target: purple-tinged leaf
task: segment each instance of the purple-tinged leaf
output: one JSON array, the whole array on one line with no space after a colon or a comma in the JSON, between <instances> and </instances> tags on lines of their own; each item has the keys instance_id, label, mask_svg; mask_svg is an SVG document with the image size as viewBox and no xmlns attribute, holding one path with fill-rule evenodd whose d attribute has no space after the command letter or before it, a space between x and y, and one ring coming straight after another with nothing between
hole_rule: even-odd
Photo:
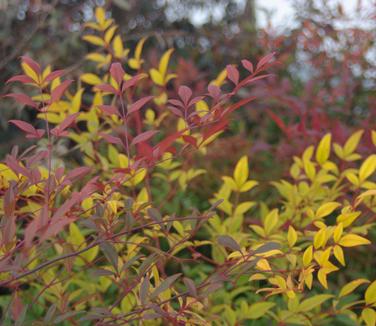
<instances>
[{"instance_id":1,"label":"purple-tinged leaf","mask_svg":"<svg viewBox=\"0 0 376 326\"><path fill-rule=\"evenodd\" d=\"M220 245L227 247L234 251L241 251L241 249L238 243L231 237L227 235L221 235L219 236L218 236L217 240Z\"/></svg>"},{"instance_id":2,"label":"purple-tinged leaf","mask_svg":"<svg viewBox=\"0 0 376 326\"><path fill-rule=\"evenodd\" d=\"M181 276L181 273L179 273L168 277L164 280L161 283L153 292L150 296L150 298L151 300L156 298L162 293L171 287L174 282Z\"/></svg>"}]
</instances>

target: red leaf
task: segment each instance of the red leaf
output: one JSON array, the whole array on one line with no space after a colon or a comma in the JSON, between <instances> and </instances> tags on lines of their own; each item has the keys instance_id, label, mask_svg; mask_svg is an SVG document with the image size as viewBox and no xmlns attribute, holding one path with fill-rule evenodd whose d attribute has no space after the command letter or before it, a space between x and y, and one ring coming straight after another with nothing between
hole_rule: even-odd
<instances>
[{"instance_id":1,"label":"red leaf","mask_svg":"<svg viewBox=\"0 0 376 326\"><path fill-rule=\"evenodd\" d=\"M57 78L62 76L65 72L64 70L58 70L54 71L47 75L45 79L43 80L47 82L48 82L53 80Z\"/></svg>"},{"instance_id":2,"label":"red leaf","mask_svg":"<svg viewBox=\"0 0 376 326\"><path fill-rule=\"evenodd\" d=\"M260 70L263 67L267 64L274 58L275 52L273 52L261 58L258 63L256 67L256 71Z\"/></svg>"},{"instance_id":3,"label":"red leaf","mask_svg":"<svg viewBox=\"0 0 376 326\"><path fill-rule=\"evenodd\" d=\"M114 94L118 94L118 91L112 86L108 84L102 84L95 86L95 89L105 92L108 92Z\"/></svg>"},{"instance_id":4,"label":"red leaf","mask_svg":"<svg viewBox=\"0 0 376 326\"><path fill-rule=\"evenodd\" d=\"M262 75L255 77L249 76L251 77L247 78L240 83L239 86L243 87L244 86L248 85L253 82L266 78L272 75L270 74L265 74L267 75Z\"/></svg>"},{"instance_id":5,"label":"red leaf","mask_svg":"<svg viewBox=\"0 0 376 326\"><path fill-rule=\"evenodd\" d=\"M210 96L216 101L218 100L221 92L220 88L218 86L211 84L208 87L208 91Z\"/></svg>"},{"instance_id":6,"label":"red leaf","mask_svg":"<svg viewBox=\"0 0 376 326\"><path fill-rule=\"evenodd\" d=\"M11 94L7 94L3 97L9 97L13 98L18 102L22 104L30 106L36 108L37 106L37 104L28 96L24 94L20 93L9 93Z\"/></svg>"},{"instance_id":7,"label":"red leaf","mask_svg":"<svg viewBox=\"0 0 376 326\"><path fill-rule=\"evenodd\" d=\"M178 132L176 132L168 136L163 140L155 146L154 145L153 151L153 155L158 157L159 156L160 156L171 146L173 142L181 136L186 130L185 129Z\"/></svg>"},{"instance_id":8,"label":"red leaf","mask_svg":"<svg viewBox=\"0 0 376 326\"><path fill-rule=\"evenodd\" d=\"M192 91L189 87L185 86L180 86L178 90L178 91L179 96L183 102L185 106L188 106L188 103L190 99L192 96Z\"/></svg>"},{"instance_id":9,"label":"red leaf","mask_svg":"<svg viewBox=\"0 0 376 326\"><path fill-rule=\"evenodd\" d=\"M39 75L41 74L41 69L39 64L29 57L27 56L21 56L22 61L29 65L32 70L34 70L35 73Z\"/></svg>"},{"instance_id":10,"label":"red leaf","mask_svg":"<svg viewBox=\"0 0 376 326\"><path fill-rule=\"evenodd\" d=\"M144 142L152 137L157 133L160 132L157 130L151 130L144 132L140 134L135 137L134 138L131 143L133 145L135 145L139 143Z\"/></svg>"},{"instance_id":11,"label":"red leaf","mask_svg":"<svg viewBox=\"0 0 376 326\"><path fill-rule=\"evenodd\" d=\"M74 80L66 80L59 85L52 91L51 96L50 103L52 103L60 100L60 99L66 90L73 81Z\"/></svg>"},{"instance_id":12,"label":"red leaf","mask_svg":"<svg viewBox=\"0 0 376 326\"><path fill-rule=\"evenodd\" d=\"M21 315L24 308L24 306L19 295L17 291L14 293L14 297L12 302L11 311L13 320L16 321L20 318L20 314Z\"/></svg>"},{"instance_id":13,"label":"red leaf","mask_svg":"<svg viewBox=\"0 0 376 326\"><path fill-rule=\"evenodd\" d=\"M137 101L133 103L128 107L128 111L127 114L130 114L141 109L145 104L153 98L153 96L149 96L142 98Z\"/></svg>"},{"instance_id":14,"label":"red leaf","mask_svg":"<svg viewBox=\"0 0 376 326\"><path fill-rule=\"evenodd\" d=\"M245 59L241 61L242 64L245 69L246 69L253 74L254 70L254 68L252 62L251 62L248 60Z\"/></svg>"},{"instance_id":15,"label":"red leaf","mask_svg":"<svg viewBox=\"0 0 376 326\"><path fill-rule=\"evenodd\" d=\"M114 144L120 144L118 145L122 144L121 139L117 137L103 133L100 133L100 136L104 139L109 143Z\"/></svg>"},{"instance_id":16,"label":"red leaf","mask_svg":"<svg viewBox=\"0 0 376 326\"><path fill-rule=\"evenodd\" d=\"M173 106L168 106L167 108L170 110L176 115L180 117L183 117L183 113L177 108Z\"/></svg>"},{"instance_id":17,"label":"red leaf","mask_svg":"<svg viewBox=\"0 0 376 326\"><path fill-rule=\"evenodd\" d=\"M232 65L227 65L226 67L227 73L227 77L236 85L238 84L239 80L239 73L237 69Z\"/></svg>"},{"instance_id":18,"label":"red leaf","mask_svg":"<svg viewBox=\"0 0 376 326\"><path fill-rule=\"evenodd\" d=\"M40 239L41 243L42 242L52 236L54 236L63 230L65 226L75 221L75 218L71 218L65 217L63 218L55 219L49 226L43 234Z\"/></svg>"},{"instance_id":19,"label":"red leaf","mask_svg":"<svg viewBox=\"0 0 376 326\"><path fill-rule=\"evenodd\" d=\"M189 100L188 107L190 107L194 105L198 102L204 99L204 96L198 96L194 98L190 101Z\"/></svg>"},{"instance_id":20,"label":"red leaf","mask_svg":"<svg viewBox=\"0 0 376 326\"><path fill-rule=\"evenodd\" d=\"M19 120L11 120L8 122L12 123L27 134L26 137L29 138L41 138L43 135L45 131L42 129L36 129L30 124L26 122Z\"/></svg>"},{"instance_id":21,"label":"red leaf","mask_svg":"<svg viewBox=\"0 0 376 326\"><path fill-rule=\"evenodd\" d=\"M65 179L70 180L68 181L73 181L78 178L82 178L83 177L91 171L91 168L89 167L80 167L76 168L71 171L66 175Z\"/></svg>"},{"instance_id":22,"label":"red leaf","mask_svg":"<svg viewBox=\"0 0 376 326\"><path fill-rule=\"evenodd\" d=\"M71 115L70 115L59 125L51 130L51 133L55 136L57 137L62 136L68 134L65 132L64 134L64 130L70 126L75 120L79 114L80 113L75 113Z\"/></svg>"},{"instance_id":23,"label":"red leaf","mask_svg":"<svg viewBox=\"0 0 376 326\"><path fill-rule=\"evenodd\" d=\"M71 208L73 206L79 201L79 197L80 196L74 195L78 193L73 193L71 198L65 201L56 211L52 217L52 220L60 219L60 218L65 216L65 215Z\"/></svg>"},{"instance_id":24,"label":"red leaf","mask_svg":"<svg viewBox=\"0 0 376 326\"><path fill-rule=\"evenodd\" d=\"M243 106L254 100L257 97L248 97L250 98L243 99L239 101L232 105L223 112L222 116L228 115L229 114Z\"/></svg>"},{"instance_id":25,"label":"red leaf","mask_svg":"<svg viewBox=\"0 0 376 326\"><path fill-rule=\"evenodd\" d=\"M29 77L25 75L18 75L14 76L7 80L6 83L14 82L18 82L16 81L23 83L34 83L34 81Z\"/></svg>"},{"instance_id":26,"label":"red leaf","mask_svg":"<svg viewBox=\"0 0 376 326\"><path fill-rule=\"evenodd\" d=\"M197 148L197 139L191 136L187 135L183 135L182 137L185 142L192 145Z\"/></svg>"},{"instance_id":27,"label":"red leaf","mask_svg":"<svg viewBox=\"0 0 376 326\"><path fill-rule=\"evenodd\" d=\"M119 112L117 108L115 106L109 105L99 105L99 108L106 114L111 115L115 114L113 115L118 115L119 117Z\"/></svg>"},{"instance_id":28,"label":"red leaf","mask_svg":"<svg viewBox=\"0 0 376 326\"><path fill-rule=\"evenodd\" d=\"M124 77L125 73L120 63L118 62L111 64L110 71L110 73L113 78L117 83L119 86L120 87Z\"/></svg>"},{"instance_id":29,"label":"red leaf","mask_svg":"<svg viewBox=\"0 0 376 326\"><path fill-rule=\"evenodd\" d=\"M217 124L213 126L203 133L203 139L201 143L202 143L210 137L218 132L223 130L227 127L228 123L229 122L225 119L220 120Z\"/></svg>"},{"instance_id":30,"label":"red leaf","mask_svg":"<svg viewBox=\"0 0 376 326\"><path fill-rule=\"evenodd\" d=\"M137 82L141 79L141 75L139 74L124 82L123 85L122 90L124 90L131 87L135 86Z\"/></svg>"},{"instance_id":31,"label":"red leaf","mask_svg":"<svg viewBox=\"0 0 376 326\"><path fill-rule=\"evenodd\" d=\"M290 131L288 127L286 125L281 118L280 118L275 114L272 111L268 110L267 111L267 112L270 117L277 125L287 136L288 137L290 137Z\"/></svg>"}]
</instances>

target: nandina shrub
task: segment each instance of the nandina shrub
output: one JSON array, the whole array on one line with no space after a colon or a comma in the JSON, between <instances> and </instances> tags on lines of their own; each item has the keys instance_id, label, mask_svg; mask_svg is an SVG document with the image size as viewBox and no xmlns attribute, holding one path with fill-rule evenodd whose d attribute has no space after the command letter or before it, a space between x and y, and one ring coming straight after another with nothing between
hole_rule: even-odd
<instances>
[{"instance_id":1,"label":"nandina shrub","mask_svg":"<svg viewBox=\"0 0 376 326\"><path fill-rule=\"evenodd\" d=\"M206 187L203 177L207 171L199 163L207 157L207 149L225 130L232 112L248 104L254 97L237 100L239 91L268 76L262 72L272 63L273 55L264 56L255 67L247 60L242 60L242 79L238 69L231 65L226 68L227 80L211 83L203 95L192 94L190 88L180 85L176 93L168 84L176 76L168 70L172 49L163 54L157 68L150 67L142 58L144 39L140 41L131 57L124 45L113 21L106 18L103 8L97 8L95 21L86 26L95 31L82 38L99 48L86 57L97 65L95 72L86 71L79 77L86 87L66 79L64 71L44 68L26 55L21 61L23 73L8 80L24 84L25 92L6 95L35 111L41 122L34 126L22 120L10 120L36 144L21 151L15 147L0 166L1 233L0 286L9 293L2 302L4 324L65 325L180 325L299 324L304 325L346 322L350 324L375 324L376 282L348 274L343 270L354 252L368 258L363 246L370 244L367 234L375 219L375 185L376 154L356 152L362 137L361 130L352 135L343 146L332 142L331 133L324 136L317 147L309 146L301 158L295 157L290 172L291 178L273 183L279 194L279 203L254 201L252 191L259 183L249 177L248 156L240 157L231 176L224 176L218 189L210 198L197 197L190 184ZM372 139L376 146L376 131Z\"/></svg>"}]
</instances>

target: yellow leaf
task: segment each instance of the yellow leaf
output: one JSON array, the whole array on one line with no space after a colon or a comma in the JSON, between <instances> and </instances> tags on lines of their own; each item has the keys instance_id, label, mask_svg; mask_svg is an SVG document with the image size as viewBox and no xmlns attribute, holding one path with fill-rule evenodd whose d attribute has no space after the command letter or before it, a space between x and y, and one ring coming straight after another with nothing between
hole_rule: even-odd
<instances>
[{"instance_id":1,"label":"yellow leaf","mask_svg":"<svg viewBox=\"0 0 376 326\"><path fill-rule=\"evenodd\" d=\"M325 163L328 159L330 155L331 139L331 134L329 133L322 138L317 148L316 153L316 161L321 165Z\"/></svg>"},{"instance_id":2,"label":"yellow leaf","mask_svg":"<svg viewBox=\"0 0 376 326\"><path fill-rule=\"evenodd\" d=\"M370 282L366 279L358 279L353 281L352 281L344 286L342 288L339 294L339 298L340 298L347 295L352 293L356 288L362 284L367 283L369 283Z\"/></svg>"},{"instance_id":3,"label":"yellow leaf","mask_svg":"<svg viewBox=\"0 0 376 326\"><path fill-rule=\"evenodd\" d=\"M113 41L112 45L114 53L114 56L117 58L122 58L124 53L124 50L123 43L120 36L118 35L116 35Z\"/></svg>"},{"instance_id":4,"label":"yellow leaf","mask_svg":"<svg viewBox=\"0 0 376 326\"><path fill-rule=\"evenodd\" d=\"M103 63L106 62L106 56L103 55L98 53L91 53L87 55L86 54L86 59L90 60L90 61Z\"/></svg>"},{"instance_id":5,"label":"yellow leaf","mask_svg":"<svg viewBox=\"0 0 376 326\"><path fill-rule=\"evenodd\" d=\"M365 293L365 300L367 305L370 305L376 302L376 281L373 281L372 283L367 289Z\"/></svg>"},{"instance_id":6,"label":"yellow leaf","mask_svg":"<svg viewBox=\"0 0 376 326\"><path fill-rule=\"evenodd\" d=\"M50 74L52 70L51 71L51 67L49 64L43 71L41 78L42 76L42 80L43 80Z\"/></svg>"},{"instance_id":7,"label":"yellow leaf","mask_svg":"<svg viewBox=\"0 0 376 326\"><path fill-rule=\"evenodd\" d=\"M118 209L118 204L116 200L110 200L106 202L106 203L110 209L114 214L116 214Z\"/></svg>"},{"instance_id":8,"label":"yellow leaf","mask_svg":"<svg viewBox=\"0 0 376 326\"><path fill-rule=\"evenodd\" d=\"M297 240L297 234L295 230L292 226L289 226L287 238L289 246L292 247L293 247Z\"/></svg>"},{"instance_id":9,"label":"yellow leaf","mask_svg":"<svg viewBox=\"0 0 376 326\"><path fill-rule=\"evenodd\" d=\"M266 259L260 259L257 263L256 265L259 270L266 271L271 271L271 267Z\"/></svg>"},{"instance_id":10,"label":"yellow leaf","mask_svg":"<svg viewBox=\"0 0 376 326\"><path fill-rule=\"evenodd\" d=\"M82 37L82 39L94 45L99 46L105 46L105 42L100 37L92 35L86 35Z\"/></svg>"},{"instance_id":11,"label":"yellow leaf","mask_svg":"<svg viewBox=\"0 0 376 326\"><path fill-rule=\"evenodd\" d=\"M95 16L98 23L102 25L105 21L105 11L103 7L97 7L95 11Z\"/></svg>"},{"instance_id":12,"label":"yellow leaf","mask_svg":"<svg viewBox=\"0 0 376 326\"><path fill-rule=\"evenodd\" d=\"M351 247L363 245L367 245L371 243L368 239L362 237L355 234L346 234L348 235L344 235L339 241L338 244L344 247Z\"/></svg>"},{"instance_id":13,"label":"yellow leaf","mask_svg":"<svg viewBox=\"0 0 376 326\"><path fill-rule=\"evenodd\" d=\"M303 255L303 263L304 267L307 267L311 262L313 258L313 247L312 245L308 247L305 251Z\"/></svg>"},{"instance_id":14,"label":"yellow leaf","mask_svg":"<svg viewBox=\"0 0 376 326\"><path fill-rule=\"evenodd\" d=\"M337 223L342 223L344 228L348 227L349 226L360 216L361 212L357 211L357 212L344 213L338 216L337 219Z\"/></svg>"},{"instance_id":15,"label":"yellow leaf","mask_svg":"<svg viewBox=\"0 0 376 326\"><path fill-rule=\"evenodd\" d=\"M136 47L135 52L135 57L138 61L141 57L143 46L147 38L146 37L142 37L144 38L141 38Z\"/></svg>"},{"instance_id":16,"label":"yellow leaf","mask_svg":"<svg viewBox=\"0 0 376 326\"><path fill-rule=\"evenodd\" d=\"M239 192L245 192L250 190L256 186L257 184L258 186L258 182L253 180L248 180L250 181L247 181L243 184L239 190Z\"/></svg>"},{"instance_id":17,"label":"yellow leaf","mask_svg":"<svg viewBox=\"0 0 376 326\"><path fill-rule=\"evenodd\" d=\"M222 86L225 80L226 80L227 74L227 70L226 68L222 70L216 78L216 79L211 82L209 83L218 87Z\"/></svg>"},{"instance_id":18,"label":"yellow leaf","mask_svg":"<svg viewBox=\"0 0 376 326\"><path fill-rule=\"evenodd\" d=\"M39 83L39 79L40 79L38 75L29 65L22 61L21 66L25 74L29 77L34 81L37 83Z\"/></svg>"},{"instance_id":19,"label":"yellow leaf","mask_svg":"<svg viewBox=\"0 0 376 326\"><path fill-rule=\"evenodd\" d=\"M329 215L330 214L337 208L341 205L340 204L336 202L329 202L324 204L319 207L316 213L316 218L322 218Z\"/></svg>"},{"instance_id":20,"label":"yellow leaf","mask_svg":"<svg viewBox=\"0 0 376 326\"><path fill-rule=\"evenodd\" d=\"M336 244L340 239L342 235L343 231L343 224L341 223L339 223L336 227L333 233L333 239Z\"/></svg>"},{"instance_id":21,"label":"yellow leaf","mask_svg":"<svg viewBox=\"0 0 376 326\"><path fill-rule=\"evenodd\" d=\"M313 277L312 273L308 275L307 275L304 280L305 283L310 290L312 287L313 279Z\"/></svg>"},{"instance_id":22,"label":"yellow leaf","mask_svg":"<svg viewBox=\"0 0 376 326\"><path fill-rule=\"evenodd\" d=\"M248 202L244 202L238 205L235 209L234 215L242 215L250 209L256 204L255 202L247 201Z\"/></svg>"},{"instance_id":23,"label":"yellow leaf","mask_svg":"<svg viewBox=\"0 0 376 326\"><path fill-rule=\"evenodd\" d=\"M102 81L97 75L90 73L86 73L81 76L81 80L86 83L92 85L98 85L102 83Z\"/></svg>"},{"instance_id":24,"label":"yellow leaf","mask_svg":"<svg viewBox=\"0 0 376 326\"><path fill-rule=\"evenodd\" d=\"M359 172L359 178L361 182L365 180L371 175L373 174L376 169L376 154L373 154L368 157L361 166Z\"/></svg>"},{"instance_id":25,"label":"yellow leaf","mask_svg":"<svg viewBox=\"0 0 376 326\"><path fill-rule=\"evenodd\" d=\"M243 156L238 162L235 168L233 176L238 189L239 190L240 190L247 180L249 175L248 160L247 156Z\"/></svg>"},{"instance_id":26,"label":"yellow leaf","mask_svg":"<svg viewBox=\"0 0 376 326\"><path fill-rule=\"evenodd\" d=\"M310 180L314 180L314 179L316 175L316 171L315 166L312 162L308 160L304 160L303 163L304 171L307 176Z\"/></svg>"},{"instance_id":27,"label":"yellow leaf","mask_svg":"<svg viewBox=\"0 0 376 326\"><path fill-rule=\"evenodd\" d=\"M343 148L338 144L336 143L334 143L333 146L334 151L337 156L341 159L344 159L345 157Z\"/></svg>"},{"instance_id":28,"label":"yellow leaf","mask_svg":"<svg viewBox=\"0 0 376 326\"><path fill-rule=\"evenodd\" d=\"M111 27L106 31L104 38L105 41L108 45L112 39L113 36L117 28L117 26L115 25Z\"/></svg>"},{"instance_id":29,"label":"yellow leaf","mask_svg":"<svg viewBox=\"0 0 376 326\"><path fill-rule=\"evenodd\" d=\"M170 58L171 55L174 50L175 49L168 49L163 55L160 61L159 66L159 71L163 78L166 76L167 68Z\"/></svg>"},{"instance_id":30,"label":"yellow leaf","mask_svg":"<svg viewBox=\"0 0 376 326\"><path fill-rule=\"evenodd\" d=\"M376 131L374 130L372 130L371 136L373 144L374 144L375 147L376 145Z\"/></svg>"},{"instance_id":31,"label":"yellow leaf","mask_svg":"<svg viewBox=\"0 0 376 326\"><path fill-rule=\"evenodd\" d=\"M154 83L160 86L162 86L164 85L164 81L163 77L158 70L157 70L153 68L149 71L151 79Z\"/></svg>"},{"instance_id":32,"label":"yellow leaf","mask_svg":"<svg viewBox=\"0 0 376 326\"><path fill-rule=\"evenodd\" d=\"M80 110L81 104L81 100L84 89L82 88L77 91L72 100L72 103L70 113L76 113Z\"/></svg>"},{"instance_id":33,"label":"yellow leaf","mask_svg":"<svg viewBox=\"0 0 376 326\"><path fill-rule=\"evenodd\" d=\"M317 249L325 245L326 241L326 228L323 228L319 230L314 237L314 248Z\"/></svg>"},{"instance_id":34,"label":"yellow leaf","mask_svg":"<svg viewBox=\"0 0 376 326\"><path fill-rule=\"evenodd\" d=\"M376 324L376 313L374 309L370 308L366 308L362 310L361 316L364 321L366 324L366 326L375 326Z\"/></svg>"},{"instance_id":35,"label":"yellow leaf","mask_svg":"<svg viewBox=\"0 0 376 326\"><path fill-rule=\"evenodd\" d=\"M346 173L346 177L353 185L358 186L360 182L358 178L354 173L350 172L348 173Z\"/></svg>"},{"instance_id":36,"label":"yellow leaf","mask_svg":"<svg viewBox=\"0 0 376 326\"><path fill-rule=\"evenodd\" d=\"M85 245L85 240L79 229L76 224L72 222L69 226L69 240L68 242L75 246L79 247L83 245Z\"/></svg>"},{"instance_id":37,"label":"yellow leaf","mask_svg":"<svg viewBox=\"0 0 376 326\"><path fill-rule=\"evenodd\" d=\"M258 302L249 306L246 317L250 319L257 319L263 317L274 305L275 307L275 303L269 302Z\"/></svg>"},{"instance_id":38,"label":"yellow leaf","mask_svg":"<svg viewBox=\"0 0 376 326\"><path fill-rule=\"evenodd\" d=\"M142 38L138 43L135 50L134 58L129 59L128 63L131 68L137 70L140 68L143 61L142 59L141 61L141 56L144 43L146 40L146 38Z\"/></svg>"},{"instance_id":39,"label":"yellow leaf","mask_svg":"<svg viewBox=\"0 0 376 326\"><path fill-rule=\"evenodd\" d=\"M322 285L324 288L328 289L327 278L327 274L324 268L322 268L318 271L317 276L319 281Z\"/></svg>"},{"instance_id":40,"label":"yellow leaf","mask_svg":"<svg viewBox=\"0 0 376 326\"><path fill-rule=\"evenodd\" d=\"M359 205L363 200L366 197L372 196L376 196L376 189L370 189L372 190L368 190L358 196L356 199L355 207Z\"/></svg>"},{"instance_id":41,"label":"yellow leaf","mask_svg":"<svg viewBox=\"0 0 376 326\"><path fill-rule=\"evenodd\" d=\"M356 132L348 139L343 148L345 156L348 156L354 152L358 145L364 131L362 130L360 130Z\"/></svg>"},{"instance_id":42,"label":"yellow leaf","mask_svg":"<svg viewBox=\"0 0 376 326\"><path fill-rule=\"evenodd\" d=\"M265 217L264 226L264 227L266 234L270 234L272 232L276 225L277 225L279 216L278 209L274 209Z\"/></svg>"},{"instance_id":43,"label":"yellow leaf","mask_svg":"<svg viewBox=\"0 0 376 326\"><path fill-rule=\"evenodd\" d=\"M343 247L341 247L337 245L335 245L333 250L334 254L334 255L336 258L341 264L341 265L345 266L345 261L344 254L342 248Z\"/></svg>"}]
</instances>

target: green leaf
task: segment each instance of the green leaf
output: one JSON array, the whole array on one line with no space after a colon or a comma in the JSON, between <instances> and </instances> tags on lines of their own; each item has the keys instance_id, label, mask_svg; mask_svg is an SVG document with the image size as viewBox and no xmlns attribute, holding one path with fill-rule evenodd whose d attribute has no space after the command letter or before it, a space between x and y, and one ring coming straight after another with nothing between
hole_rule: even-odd
<instances>
[{"instance_id":1,"label":"green leaf","mask_svg":"<svg viewBox=\"0 0 376 326\"><path fill-rule=\"evenodd\" d=\"M250 319L257 319L261 317L274 306L275 306L275 303L271 302L259 302L254 304L253 304L249 307L248 312L248 316L246 316Z\"/></svg>"},{"instance_id":2,"label":"green leaf","mask_svg":"<svg viewBox=\"0 0 376 326\"><path fill-rule=\"evenodd\" d=\"M333 295L321 294L323 295L317 295L307 299L301 302L301 303L299 306L299 311L302 312L306 312L311 310L320 305L324 302L333 297Z\"/></svg>"}]
</instances>

